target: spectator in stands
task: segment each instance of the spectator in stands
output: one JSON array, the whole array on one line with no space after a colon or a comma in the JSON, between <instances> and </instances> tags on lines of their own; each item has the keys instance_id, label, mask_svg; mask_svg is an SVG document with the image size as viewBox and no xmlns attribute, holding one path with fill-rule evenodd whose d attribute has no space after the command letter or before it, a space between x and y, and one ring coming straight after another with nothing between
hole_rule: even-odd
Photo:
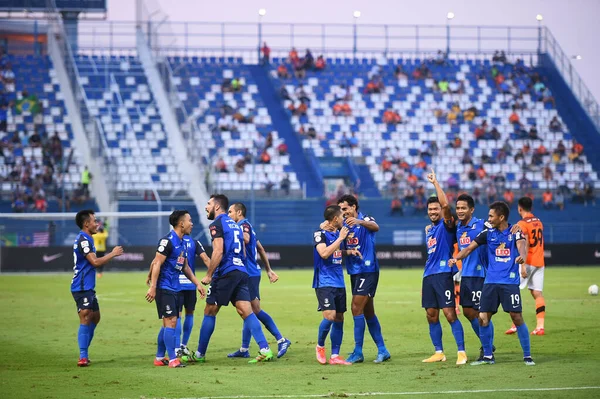
<instances>
[{"instance_id":1,"label":"spectator in stands","mask_svg":"<svg viewBox=\"0 0 600 399\"><path fill-rule=\"evenodd\" d=\"M469 108L463 112L463 118L465 122L472 122L476 115L472 108Z\"/></svg>"},{"instance_id":2,"label":"spectator in stands","mask_svg":"<svg viewBox=\"0 0 600 399\"><path fill-rule=\"evenodd\" d=\"M350 148L357 148L359 144L358 140L356 136L355 132L352 132L351 136L352 137L348 138L348 143Z\"/></svg>"},{"instance_id":3,"label":"spectator in stands","mask_svg":"<svg viewBox=\"0 0 600 399\"><path fill-rule=\"evenodd\" d=\"M584 205L587 206L589 202L590 203L594 206L596 205L594 187L591 183L586 183L583 190L584 196Z\"/></svg>"},{"instance_id":4,"label":"spectator in stands","mask_svg":"<svg viewBox=\"0 0 600 399\"><path fill-rule=\"evenodd\" d=\"M568 157L571 162L577 164L582 164L586 163L580 158L580 153L578 153L576 148L574 147L573 146L571 153L569 153Z\"/></svg>"},{"instance_id":5,"label":"spectator in stands","mask_svg":"<svg viewBox=\"0 0 600 399\"><path fill-rule=\"evenodd\" d=\"M7 132L8 108L8 104L5 99L0 99L0 132Z\"/></svg>"},{"instance_id":6,"label":"spectator in stands","mask_svg":"<svg viewBox=\"0 0 600 399\"><path fill-rule=\"evenodd\" d=\"M311 51L307 48L305 53L304 62L304 68L307 69L313 69L314 67L314 56L313 56Z\"/></svg>"},{"instance_id":7,"label":"spectator in stands","mask_svg":"<svg viewBox=\"0 0 600 399\"><path fill-rule=\"evenodd\" d=\"M384 85L382 81L377 77L372 79L367 83L367 84L364 90L365 95L366 94L378 94L384 91Z\"/></svg>"},{"instance_id":8,"label":"spectator in stands","mask_svg":"<svg viewBox=\"0 0 600 399\"><path fill-rule=\"evenodd\" d=\"M381 68L382 67L377 64L375 64L375 66L374 64L369 72L368 72L367 76L369 80L374 80L379 78L380 76L381 78L381 72L382 72Z\"/></svg>"},{"instance_id":9,"label":"spectator in stands","mask_svg":"<svg viewBox=\"0 0 600 399\"><path fill-rule=\"evenodd\" d=\"M452 143L452 147L456 149L461 148L462 146L462 139L457 135L456 135L453 140Z\"/></svg>"},{"instance_id":10,"label":"spectator in stands","mask_svg":"<svg viewBox=\"0 0 600 399\"><path fill-rule=\"evenodd\" d=\"M283 191L285 195L285 196L289 196L291 187L291 181L288 174L285 174L283 178L280 183L280 187Z\"/></svg>"},{"instance_id":11,"label":"spectator in stands","mask_svg":"<svg viewBox=\"0 0 600 399\"><path fill-rule=\"evenodd\" d=\"M487 137L487 133L488 125L486 120L483 120L482 124L481 125L476 127L474 133L476 140L480 140L488 138Z\"/></svg>"},{"instance_id":12,"label":"spectator in stands","mask_svg":"<svg viewBox=\"0 0 600 399\"><path fill-rule=\"evenodd\" d=\"M451 190L459 190L459 185L458 181L454 175L455 174L450 174L450 175L447 181L447 187Z\"/></svg>"},{"instance_id":13,"label":"spectator in stands","mask_svg":"<svg viewBox=\"0 0 600 399\"><path fill-rule=\"evenodd\" d=\"M556 106L555 100L549 88L547 87L545 87L541 94L541 100L544 104L549 103L551 103L554 109Z\"/></svg>"},{"instance_id":14,"label":"spectator in stands","mask_svg":"<svg viewBox=\"0 0 600 399\"><path fill-rule=\"evenodd\" d=\"M521 192L526 192L532 189L532 185L531 181L527 178L525 174L524 173L519 181L519 185Z\"/></svg>"},{"instance_id":15,"label":"spectator in stands","mask_svg":"<svg viewBox=\"0 0 600 399\"><path fill-rule=\"evenodd\" d=\"M317 59L315 63L315 70L318 71L323 71L326 67L326 62L322 54Z\"/></svg>"},{"instance_id":16,"label":"spectator in stands","mask_svg":"<svg viewBox=\"0 0 600 399\"><path fill-rule=\"evenodd\" d=\"M383 172L390 171L391 171L392 167L392 163L389 159L385 158L382 161L381 165L382 169Z\"/></svg>"},{"instance_id":17,"label":"spectator in stands","mask_svg":"<svg viewBox=\"0 0 600 399\"><path fill-rule=\"evenodd\" d=\"M265 173L264 180L264 186L265 192L270 198L273 189L275 186L275 184L271 179L267 173Z\"/></svg>"},{"instance_id":18,"label":"spectator in stands","mask_svg":"<svg viewBox=\"0 0 600 399\"><path fill-rule=\"evenodd\" d=\"M433 110L434 117L439 118L445 118L447 117L447 113L442 109L439 106L434 109Z\"/></svg>"},{"instance_id":19,"label":"spectator in stands","mask_svg":"<svg viewBox=\"0 0 600 399\"><path fill-rule=\"evenodd\" d=\"M72 202L76 204L81 204L85 202L85 201L89 199L89 198L88 194L87 196L85 190L81 184L73 191L72 198Z\"/></svg>"},{"instance_id":20,"label":"spectator in stands","mask_svg":"<svg viewBox=\"0 0 600 399\"><path fill-rule=\"evenodd\" d=\"M447 79L445 78L443 78L437 82L437 86L438 90L442 93L447 93L448 91L449 84Z\"/></svg>"},{"instance_id":21,"label":"spectator in stands","mask_svg":"<svg viewBox=\"0 0 600 399\"><path fill-rule=\"evenodd\" d=\"M448 87L448 91L452 94L462 94L464 91L463 83L459 81L453 80L449 82Z\"/></svg>"},{"instance_id":22,"label":"spectator in stands","mask_svg":"<svg viewBox=\"0 0 600 399\"><path fill-rule=\"evenodd\" d=\"M503 194L503 198L506 203L511 207L514 202L514 193L510 188L506 188L506 189Z\"/></svg>"},{"instance_id":23,"label":"spectator in stands","mask_svg":"<svg viewBox=\"0 0 600 399\"><path fill-rule=\"evenodd\" d=\"M383 122L387 124L395 125L401 123L402 119L400 115L395 111L392 108L388 108L383 114Z\"/></svg>"},{"instance_id":24,"label":"spectator in stands","mask_svg":"<svg viewBox=\"0 0 600 399\"><path fill-rule=\"evenodd\" d=\"M295 77L298 79L304 79L306 74L306 70L305 66L304 61L298 58L297 58L293 61L292 62L292 66L294 70Z\"/></svg>"},{"instance_id":25,"label":"spectator in stands","mask_svg":"<svg viewBox=\"0 0 600 399\"><path fill-rule=\"evenodd\" d=\"M545 209L549 209L552 208L553 204L553 196L552 192L548 189L542 194L542 202L543 206Z\"/></svg>"},{"instance_id":26,"label":"spectator in stands","mask_svg":"<svg viewBox=\"0 0 600 399\"><path fill-rule=\"evenodd\" d=\"M434 63L441 66L446 65L447 58L447 54L441 50L438 50L437 54L436 55L432 60Z\"/></svg>"},{"instance_id":27,"label":"spectator in stands","mask_svg":"<svg viewBox=\"0 0 600 399\"><path fill-rule=\"evenodd\" d=\"M546 165L543 170L543 176L544 180L548 181L552 181L553 179L553 172L549 165Z\"/></svg>"},{"instance_id":28,"label":"spectator in stands","mask_svg":"<svg viewBox=\"0 0 600 399\"><path fill-rule=\"evenodd\" d=\"M468 149L464 149L463 157L462 158L461 163L464 165L468 164L472 165L473 163L473 162L472 158Z\"/></svg>"},{"instance_id":29,"label":"spectator in stands","mask_svg":"<svg viewBox=\"0 0 600 399\"><path fill-rule=\"evenodd\" d=\"M268 133L266 137L264 149L272 148L274 140L273 133L272 131Z\"/></svg>"},{"instance_id":30,"label":"spectator in stands","mask_svg":"<svg viewBox=\"0 0 600 399\"><path fill-rule=\"evenodd\" d=\"M582 145L575 140L573 140L573 149L576 153L580 155L582 154L584 149L583 145Z\"/></svg>"},{"instance_id":31,"label":"spectator in stands","mask_svg":"<svg viewBox=\"0 0 600 399\"><path fill-rule=\"evenodd\" d=\"M563 193L559 191L557 191L555 197L555 204L560 211L563 211L564 209L564 198L565 198Z\"/></svg>"},{"instance_id":32,"label":"spectator in stands","mask_svg":"<svg viewBox=\"0 0 600 399\"><path fill-rule=\"evenodd\" d=\"M317 134L316 129L312 126L310 126L307 133L308 137L312 139L316 139L317 138Z\"/></svg>"},{"instance_id":33,"label":"spectator in stands","mask_svg":"<svg viewBox=\"0 0 600 399\"><path fill-rule=\"evenodd\" d=\"M288 107L288 108L292 113L295 116L306 116L308 109L308 105L303 101L299 102L301 103L295 103L297 104L291 103Z\"/></svg>"},{"instance_id":34,"label":"spectator in stands","mask_svg":"<svg viewBox=\"0 0 600 399\"><path fill-rule=\"evenodd\" d=\"M490 204L496 201L497 190L495 185L491 184L487 184L486 187L486 195L488 203L489 204Z\"/></svg>"},{"instance_id":35,"label":"spectator in stands","mask_svg":"<svg viewBox=\"0 0 600 399\"><path fill-rule=\"evenodd\" d=\"M25 212L26 208L26 203L24 197L25 196L17 195L13 200L11 206L13 210L13 212L17 213L21 213Z\"/></svg>"},{"instance_id":36,"label":"spectator in stands","mask_svg":"<svg viewBox=\"0 0 600 399\"><path fill-rule=\"evenodd\" d=\"M47 203L46 199L43 194L37 194L35 200L34 207L36 212L40 212L44 213L47 212L48 203Z\"/></svg>"},{"instance_id":37,"label":"spectator in stands","mask_svg":"<svg viewBox=\"0 0 600 399\"><path fill-rule=\"evenodd\" d=\"M347 88L346 85L343 84L339 86L335 86L332 88L332 92L334 95L334 101L338 102L339 101L351 101L352 99L352 95L348 86Z\"/></svg>"},{"instance_id":38,"label":"spectator in stands","mask_svg":"<svg viewBox=\"0 0 600 399\"><path fill-rule=\"evenodd\" d=\"M236 173L240 174L244 173L245 169L245 165L246 163L243 157L240 157L236 162L234 166L234 169Z\"/></svg>"},{"instance_id":39,"label":"spectator in stands","mask_svg":"<svg viewBox=\"0 0 600 399\"><path fill-rule=\"evenodd\" d=\"M270 56L271 50L268 46L266 42L263 42L263 47L262 45L261 52L263 57L262 59L262 63L263 65L271 63L270 62Z\"/></svg>"},{"instance_id":40,"label":"spectator in stands","mask_svg":"<svg viewBox=\"0 0 600 399\"><path fill-rule=\"evenodd\" d=\"M278 154L281 156L287 155L288 153L288 145L283 142L279 144L277 148Z\"/></svg>"},{"instance_id":41,"label":"spectator in stands","mask_svg":"<svg viewBox=\"0 0 600 399\"><path fill-rule=\"evenodd\" d=\"M487 173L484 168L483 165L480 165L476 171L478 179L482 180L487 177Z\"/></svg>"},{"instance_id":42,"label":"spectator in stands","mask_svg":"<svg viewBox=\"0 0 600 399\"><path fill-rule=\"evenodd\" d=\"M220 157L215 164L215 168L217 172L222 173L228 173L227 167L225 162L223 158L221 157Z\"/></svg>"},{"instance_id":43,"label":"spectator in stands","mask_svg":"<svg viewBox=\"0 0 600 399\"><path fill-rule=\"evenodd\" d=\"M263 150L260 156L260 163L263 164L270 164L271 162L271 157L267 151L266 149L264 150Z\"/></svg>"},{"instance_id":44,"label":"spectator in stands","mask_svg":"<svg viewBox=\"0 0 600 399\"><path fill-rule=\"evenodd\" d=\"M277 68L277 74L280 79L289 79L290 77L290 76L289 72L285 64L281 63Z\"/></svg>"},{"instance_id":45,"label":"spectator in stands","mask_svg":"<svg viewBox=\"0 0 600 399\"><path fill-rule=\"evenodd\" d=\"M286 87L282 85L279 92L280 96L283 100L287 100L292 101L292 100Z\"/></svg>"},{"instance_id":46,"label":"spectator in stands","mask_svg":"<svg viewBox=\"0 0 600 399\"><path fill-rule=\"evenodd\" d=\"M341 103L339 102L335 104L333 108L333 112L334 116L350 116L352 115L352 111L348 103L345 102Z\"/></svg>"},{"instance_id":47,"label":"spectator in stands","mask_svg":"<svg viewBox=\"0 0 600 399\"><path fill-rule=\"evenodd\" d=\"M15 75L12 69L11 63L7 62L4 66L3 70L0 72L0 76L6 92L14 92L15 90ZM28 96L23 96L26 97Z\"/></svg>"},{"instance_id":48,"label":"spectator in stands","mask_svg":"<svg viewBox=\"0 0 600 399\"><path fill-rule=\"evenodd\" d=\"M221 86L221 91L224 93L232 92L233 90L231 85L232 79L226 78L225 78L222 83Z\"/></svg>"},{"instance_id":49,"label":"spectator in stands","mask_svg":"<svg viewBox=\"0 0 600 399\"><path fill-rule=\"evenodd\" d=\"M482 164L491 164L495 163L495 160L484 150L482 150L481 160Z\"/></svg>"},{"instance_id":50,"label":"spectator in stands","mask_svg":"<svg viewBox=\"0 0 600 399\"><path fill-rule=\"evenodd\" d=\"M86 197L89 197L89 185L93 177L89 170L87 164L81 174L81 179L80 181Z\"/></svg>"},{"instance_id":51,"label":"spectator in stands","mask_svg":"<svg viewBox=\"0 0 600 399\"><path fill-rule=\"evenodd\" d=\"M396 196L392 199L391 206L391 211L390 213L393 217L393 215L398 214L401 216L405 215L404 214L402 206L402 202L398 196Z\"/></svg>"},{"instance_id":52,"label":"spectator in stands","mask_svg":"<svg viewBox=\"0 0 600 399\"><path fill-rule=\"evenodd\" d=\"M41 147L42 145L42 139L40 135L37 131L37 129L32 132L32 133L28 139L28 145L32 147L33 148Z\"/></svg>"},{"instance_id":53,"label":"spectator in stands","mask_svg":"<svg viewBox=\"0 0 600 399\"><path fill-rule=\"evenodd\" d=\"M295 95L296 99L302 102L310 102L310 98L308 96L307 92L306 92L302 83L300 83L298 87L295 90Z\"/></svg>"},{"instance_id":54,"label":"spectator in stands","mask_svg":"<svg viewBox=\"0 0 600 399\"><path fill-rule=\"evenodd\" d=\"M521 126L520 119L519 115L516 113L516 109L513 108L513 111L509 117L509 122L515 126L515 127L519 127Z\"/></svg>"},{"instance_id":55,"label":"spectator in stands","mask_svg":"<svg viewBox=\"0 0 600 399\"><path fill-rule=\"evenodd\" d=\"M394 75L397 80L406 80L408 79L408 75L404 72L401 64L398 64L395 69Z\"/></svg>"},{"instance_id":56,"label":"spectator in stands","mask_svg":"<svg viewBox=\"0 0 600 399\"><path fill-rule=\"evenodd\" d=\"M241 91L242 87L242 83L241 83L240 79L234 77L231 81L231 88L232 92L236 93Z\"/></svg>"},{"instance_id":57,"label":"spectator in stands","mask_svg":"<svg viewBox=\"0 0 600 399\"><path fill-rule=\"evenodd\" d=\"M551 132L557 133L562 132L562 125L558 119L558 117L556 116L554 116L551 121L549 125L549 128Z\"/></svg>"},{"instance_id":58,"label":"spectator in stands","mask_svg":"<svg viewBox=\"0 0 600 399\"><path fill-rule=\"evenodd\" d=\"M529 130L528 137L528 139L533 140L539 140L538 131L536 126L534 125L532 125Z\"/></svg>"},{"instance_id":59,"label":"spectator in stands","mask_svg":"<svg viewBox=\"0 0 600 399\"><path fill-rule=\"evenodd\" d=\"M288 62L291 63L295 63L293 62L299 60L299 58L297 50L293 46L289 53L288 58Z\"/></svg>"},{"instance_id":60,"label":"spectator in stands","mask_svg":"<svg viewBox=\"0 0 600 399\"><path fill-rule=\"evenodd\" d=\"M494 140L498 140L501 138L501 134L498 130L497 127L494 126L489 133L489 137Z\"/></svg>"}]
</instances>

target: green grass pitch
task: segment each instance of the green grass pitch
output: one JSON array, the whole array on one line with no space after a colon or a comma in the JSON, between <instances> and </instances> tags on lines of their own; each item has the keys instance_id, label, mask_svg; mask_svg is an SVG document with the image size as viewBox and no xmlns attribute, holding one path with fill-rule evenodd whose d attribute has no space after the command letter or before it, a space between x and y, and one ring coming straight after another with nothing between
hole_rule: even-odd
<instances>
[{"instance_id":1,"label":"green grass pitch","mask_svg":"<svg viewBox=\"0 0 600 399\"><path fill-rule=\"evenodd\" d=\"M191 365L184 369L157 368L152 365L160 322L157 318L155 305L145 302L145 274L107 272L96 286L103 317L90 349L91 367L81 369L76 367L78 356L77 337L78 321L74 302L69 291L70 275L0 275L0 350L3 356L0 366L0 398L125 398L270 397L353 397L357 394L378 393L380 398L440 396L433 392L466 391L451 396L566 398L600 397L600 298L587 295L588 285L600 283L600 268L552 268L546 270L545 292L547 309L546 337L531 337L532 355L538 366L524 367L518 337L503 335L510 324L508 315L501 312L494 317L496 329L497 364L493 366L455 366L456 348L448 323L442 320L447 363L424 364L420 361L433 353L424 312L420 307L421 270L383 270L375 304L392 360L380 365L371 363L377 352L367 330L365 337L365 363L346 367L317 365L314 353L318 325L321 319L314 292L311 288L312 270L280 271L281 280L271 286L264 277L262 287L263 309L272 314L282 333L294 343L285 357L269 363L250 366L244 359L227 359L225 355L239 347L241 320L230 305L221 309L207 355L207 363ZM479 344L467 320L461 315L470 361L477 357ZM536 326L532 297L523 290L525 318L530 330ZM342 353L350 352L353 347L352 315L347 312ZM199 301L190 347L196 349L204 302ZM570 388L555 392L547 388Z\"/></svg>"}]
</instances>

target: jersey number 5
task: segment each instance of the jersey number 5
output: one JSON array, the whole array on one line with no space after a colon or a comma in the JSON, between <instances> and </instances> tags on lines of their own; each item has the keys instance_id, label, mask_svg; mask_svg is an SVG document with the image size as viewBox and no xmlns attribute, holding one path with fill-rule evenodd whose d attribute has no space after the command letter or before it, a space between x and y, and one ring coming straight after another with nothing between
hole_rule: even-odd
<instances>
[{"instance_id":1,"label":"jersey number 5","mask_svg":"<svg viewBox=\"0 0 600 399\"><path fill-rule=\"evenodd\" d=\"M234 241L236 245L236 248L234 248L234 252L237 254L239 254L240 253L242 249L241 242L239 239L239 233L241 233L237 230L234 230Z\"/></svg>"}]
</instances>

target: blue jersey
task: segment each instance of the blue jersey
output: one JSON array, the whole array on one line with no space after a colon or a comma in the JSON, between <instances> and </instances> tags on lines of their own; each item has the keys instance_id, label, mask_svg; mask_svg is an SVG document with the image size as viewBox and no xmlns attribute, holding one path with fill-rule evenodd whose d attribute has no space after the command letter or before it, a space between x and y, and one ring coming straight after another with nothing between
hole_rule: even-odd
<instances>
[{"instance_id":1,"label":"blue jersey","mask_svg":"<svg viewBox=\"0 0 600 399\"><path fill-rule=\"evenodd\" d=\"M478 247L462 261L462 268L461 275L464 277L485 277L487 265L487 254L484 248ZM456 235L459 251L468 247L473 240L486 228L484 225L484 221L473 216L467 225L463 225L462 222L458 222Z\"/></svg>"},{"instance_id":2,"label":"blue jersey","mask_svg":"<svg viewBox=\"0 0 600 399\"><path fill-rule=\"evenodd\" d=\"M250 238L248 244L245 244L246 254L245 263L246 269L250 277L256 277L261 275L261 269L258 263L257 245L257 241L255 232L252 226L247 219L242 219L238 224L244 233L248 234Z\"/></svg>"},{"instance_id":3,"label":"blue jersey","mask_svg":"<svg viewBox=\"0 0 600 399\"><path fill-rule=\"evenodd\" d=\"M192 239L191 237L186 235L183 239L186 247L186 255L189 267L195 276L195 258L205 252L205 250L201 243L197 240ZM196 286L182 273L180 273L179 278L181 290L196 290Z\"/></svg>"},{"instance_id":4,"label":"blue jersey","mask_svg":"<svg viewBox=\"0 0 600 399\"><path fill-rule=\"evenodd\" d=\"M448 260L452 258L453 252L453 247L455 240L456 228L450 226L443 221L441 221L436 224L433 224L426 235L426 242L428 255L424 272L424 277L431 275L442 273L455 273L459 270L454 265L451 269L448 265Z\"/></svg>"},{"instance_id":5,"label":"blue jersey","mask_svg":"<svg viewBox=\"0 0 600 399\"><path fill-rule=\"evenodd\" d=\"M480 245L487 245L486 251L488 259L488 267L485 282L487 284L511 284L520 285L520 279L519 266L515 261L519 254L517 246L517 241L525 239L521 233L510 234L511 225L509 224L507 229L503 231L495 229L485 229L476 237L475 241Z\"/></svg>"},{"instance_id":6,"label":"blue jersey","mask_svg":"<svg viewBox=\"0 0 600 399\"><path fill-rule=\"evenodd\" d=\"M339 236L339 232L329 232L322 230L316 230L313 235L314 267L313 288L331 287L338 288L345 288L344 276L342 264L342 251L338 248L328 259L323 259L319 254L316 247L320 244L330 245L337 240Z\"/></svg>"},{"instance_id":7,"label":"blue jersey","mask_svg":"<svg viewBox=\"0 0 600 399\"><path fill-rule=\"evenodd\" d=\"M182 239L173 231L172 231L159 241L156 252L167 257L161 267L157 285L158 289L164 289L179 292L181 289L179 277L184 266L187 255L187 249L186 242Z\"/></svg>"},{"instance_id":8,"label":"blue jersey","mask_svg":"<svg viewBox=\"0 0 600 399\"><path fill-rule=\"evenodd\" d=\"M344 249L348 250L357 249L361 253L362 257L356 256L348 256L345 261L348 275L353 275L361 273L375 272L379 272L379 265L376 257L375 240L375 232L369 230L363 226L356 225L351 228L345 224L349 228L349 233L346 239L342 244ZM374 218L359 213L357 219L368 221L375 221Z\"/></svg>"},{"instance_id":9,"label":"blue jersey","mask_svg":"<svg viewBox=\"0 0 600 399\"><path fill-rule=\"evenodd\" d=\"M91 290L95 289L96 273L94 266L87 260L86 256L90 253L96 253L93 237L81 231L77 236L73 246L74 262L74 273L71 284L71 291L73 292Z\"/></svg>"},{"instance_id":10,"label":"blue jersey","mask_svg":"<svg viewBox=\"0 0 600 399\"><path fill-rule=\"evenodd\" d=\"M247 273L244 261L244 255L242 247L243 243L243 236L241 228L226 214L221 214L210 224L209 228L212 241L216 238L223 238L223 255L220 263L214 273L213 277L217 278L235 270L238 270Z\"/></svg>"}]
</instances>

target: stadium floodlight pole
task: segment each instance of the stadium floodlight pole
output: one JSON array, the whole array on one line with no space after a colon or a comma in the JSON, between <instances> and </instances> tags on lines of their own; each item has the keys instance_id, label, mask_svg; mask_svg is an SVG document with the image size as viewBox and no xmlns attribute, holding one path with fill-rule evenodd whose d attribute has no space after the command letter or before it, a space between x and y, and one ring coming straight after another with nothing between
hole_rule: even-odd
<instances>
[{"instance_id":1,"label":"stadium floodlight pole","mask_svg":"<svg viewBox=\"0 0 600 399\"><path fill-rule=\"evenodd\" d=\"M542 49L542 26L543 16L542 14L538 14L536 15L536 19L538 22L538 52L537 50L538 56L540 55L541 55ZM538 57L538 58L538 65L540 61Z\"/></svg>"},{"instance_id":2,"label":"stadium floodlight pole","mask_svg":"<svg viewBox=\"0 0 600 399\"><path fill-rule=\"evenodd\" d=\"M455 14L451 11L447 13L446 34L447 43L446 52L446 57L449 56L450 50L450 24L451 20L455 17Z\"/></svg>"},{"instance_id":3,"label":"stadium floodlight pole","mask_svg":"<svg viewBox=\"0 0 600 399\"><path fill-rule=\"evenodd\" d=\"M262 19L266 14L266 9L261 7L258 11L258 62L260 65L261 55L262 34Z\"/></svg>"},{"instance_id":4,"label":"stadium floodlight pole","mask_svg":"<svg viewBox=\"0 0 600 399\"><path fill-rule=\"evenodd\" d=\"M354 20L353 31L353 55L354 59L356 59L357 49L357 22L359 17L360 19L361 15L361 11L355 10L353 13Z\"/></svg>"}]
</instances>

